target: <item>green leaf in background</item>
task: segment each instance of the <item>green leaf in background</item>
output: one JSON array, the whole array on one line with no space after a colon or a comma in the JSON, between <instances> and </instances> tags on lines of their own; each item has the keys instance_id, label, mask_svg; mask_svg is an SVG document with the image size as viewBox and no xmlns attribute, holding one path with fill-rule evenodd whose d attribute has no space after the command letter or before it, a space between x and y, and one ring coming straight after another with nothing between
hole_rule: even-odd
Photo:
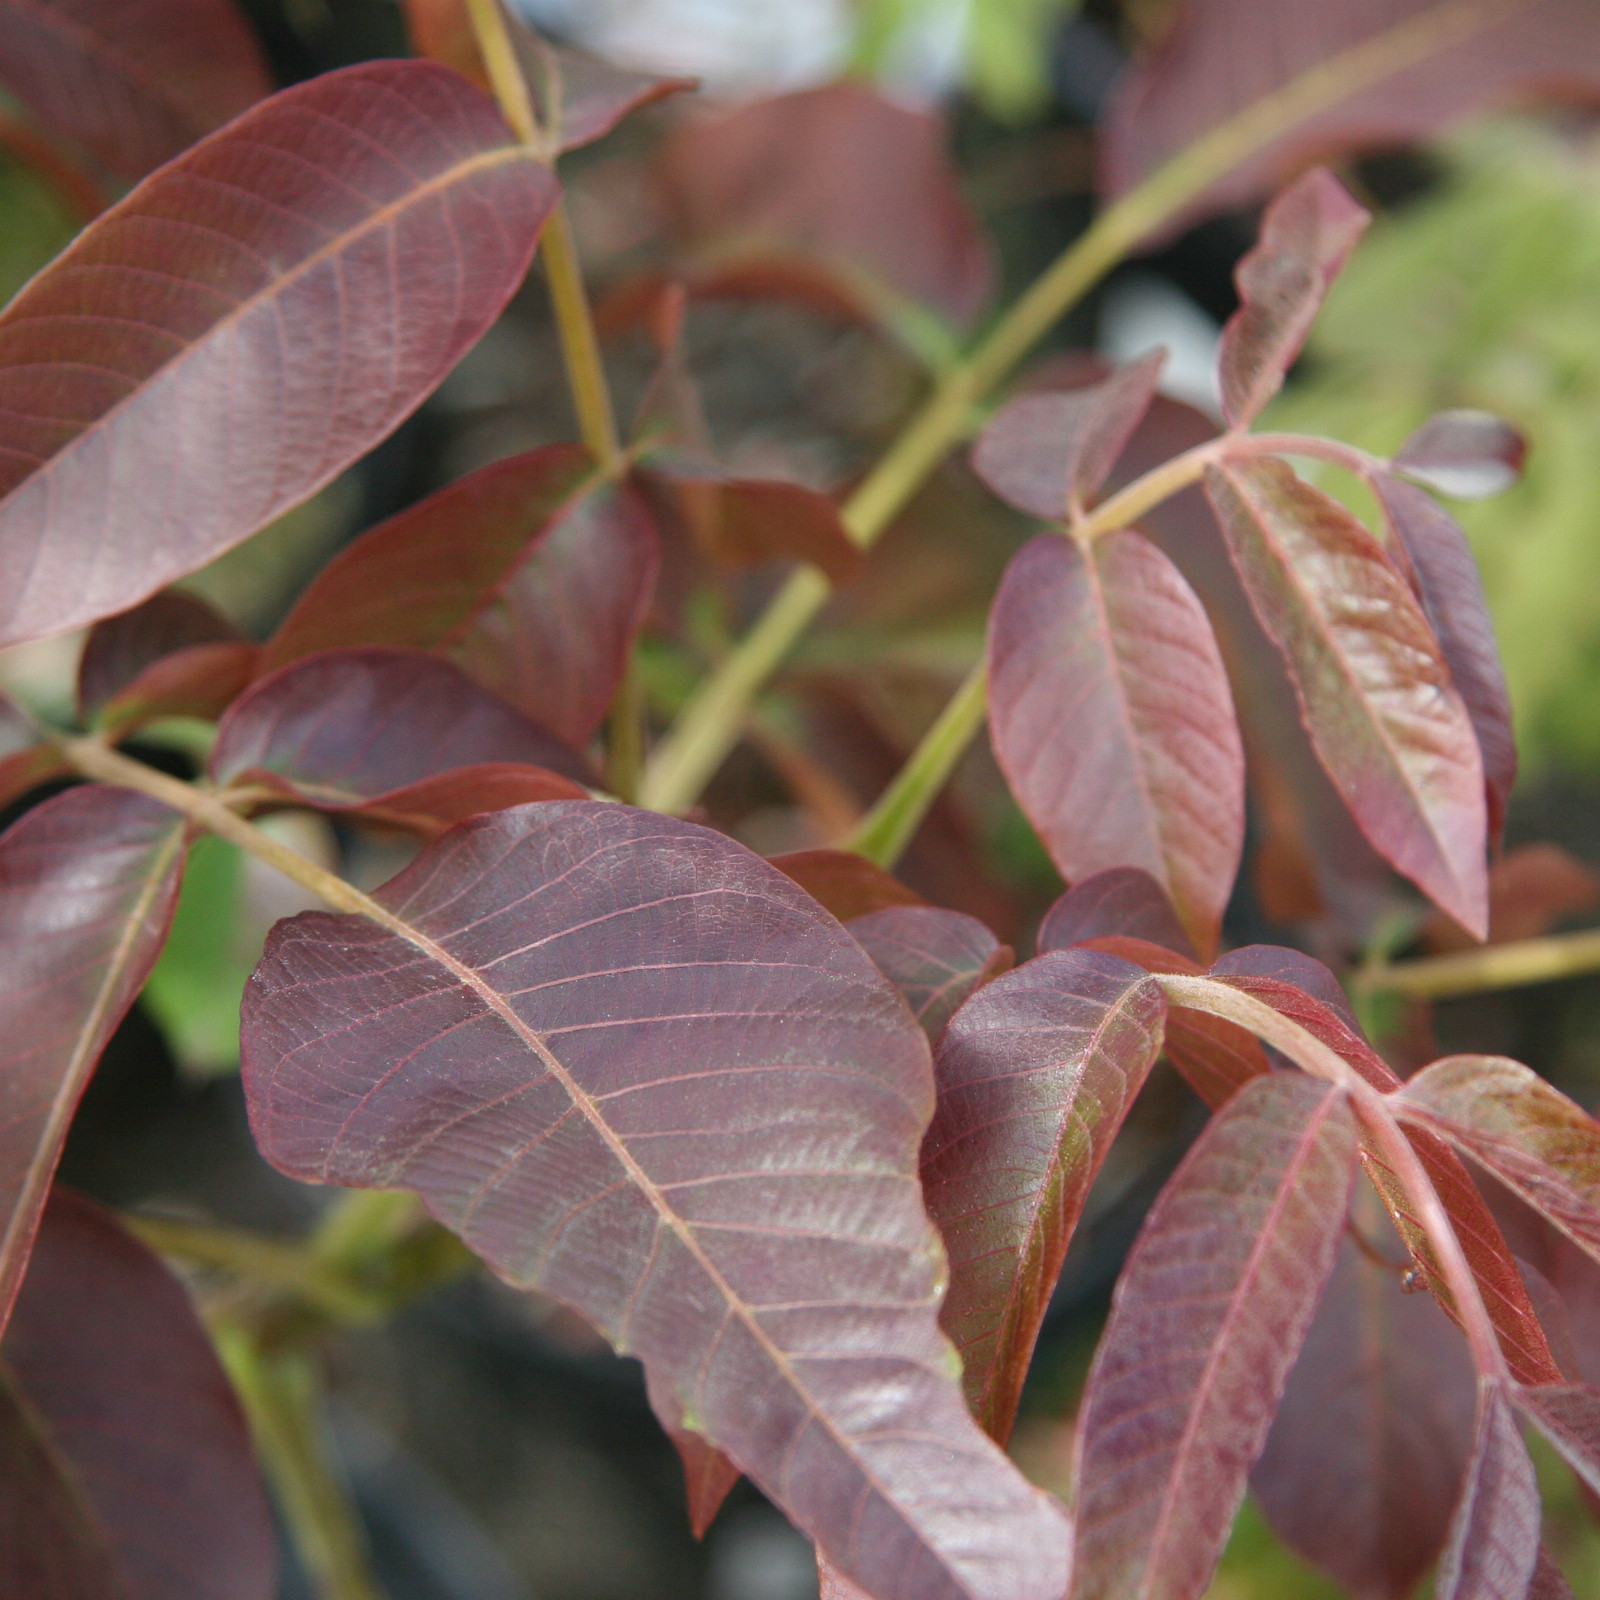
<instances>
[{"instance_id":1,"label":"green leaf in background","mask_svg":"<svg viewBox=\"0 0 1600 1600\"><path fill-rule=\"evenodd\" d=\"M1600 558L1600 146L1591 131L1504 119L1443 146L1444 181L1427 196L1379 219L1331 295L1314 334L1304 372L1269 412L1263 426L1332 434L1386 454L1433 411L1473 406L1502 414L1526 432L1531 448L1525 481L1507 494L1475 505L1453 505L1480 560L1509 679L1525 771L1553 764L1600 770L1600 585L1573 576L1593 573Z\"/></svg>"},{"instance_id":2,"label":"green leaf in background","mask_svg":"<svg viewBox=\"0 0 1600 1600\"><path fill-rule=\"evenodd\" d=\"M21 286L64 248L78 230L78 221L69 207L39 175L9 153L0 150L0 306L10 300Z\"/></svg>"}]
</instances>

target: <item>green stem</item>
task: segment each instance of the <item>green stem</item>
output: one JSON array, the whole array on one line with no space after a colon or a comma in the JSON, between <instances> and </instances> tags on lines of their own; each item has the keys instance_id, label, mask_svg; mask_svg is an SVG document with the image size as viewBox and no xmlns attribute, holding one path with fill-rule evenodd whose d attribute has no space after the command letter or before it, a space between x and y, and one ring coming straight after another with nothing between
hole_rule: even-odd
<instances>
[{"instance_id":1,"label":"green stem","mask_svg":"<svg viewBox=\"0 0 1600 1600\"><path fill-rule=\"evenodd\" d=\"M894 780L842 846L887 869L895 865L983 721L986 707L986 662L980 658Z\"/></svg>"},{"instance_id":2,"label":"green stem","mask_svg":"<svg viewBox=\"0 0 1600 1600\"><path fill-rule=\"evenodd\" d=\"M467 9L493 92L503 115L520 144L543 150L543 142L532 100L497 0L467 0Z\"/></svg>"},{"instance_id":3,"label":"green stem","mask_svg":"<svg viewBox=\"0 0 1600 1600\"><path fill-rule=\"evenodd\" d=\"M1460 953L1368 966L1357 971L1352 983L1362 995L1392 994L1417 999L1443 999L1485 991L1527 986L1600 971L1600 929L1582 931L1472 949Z\"/></svg>"},{"instance_id":4,"label":"green stem","mask_svg":"<svg viewBox=\"0 0 1600 1600\"><path fill-rule=\"evenodd\" d=\"M541 237L541 255L582 440L605 468L614 468L621 454L610 394L565 200L559 201L544 225Z\"/></svg>"},{"instance_id":5,"label":"green stem","mask_svg":"<svg viewBox=\"0 0 1600 1600\"><path fill-rule=\"evenodd\" d=\"M968 359L948 372L900 437L843 508L844 522L858 545L870 546L951 447L966 435L972 408L1117 261L1216 181L1285 132L1366 84L1380 79L1523 8L1529 0L1443 0L1442 4L1326 60L1213 129L1112 205L1019 299ZM751 632L696 692L648 764L640 802L659 811L680 812L692 805L740 736L752 698L822 607L829 587L817 572L805 568L792 577Z\"/></svg>"},{"instance_id":6,"label":"green stem","mask_svg":"<svg viewBox=\"0 0 1600 1600\"><path fill-rule=\"evenodd\" d=\"M334 1459L323 1415L322 1388L314 1357L297 1350L265 1351L247 1331L228 1321L213 1328L218 1349L249 1419L258 1452L294 1546L320 1600L383 1600L372 1574L364 1530Z\"/></svg>"}]
</instances>

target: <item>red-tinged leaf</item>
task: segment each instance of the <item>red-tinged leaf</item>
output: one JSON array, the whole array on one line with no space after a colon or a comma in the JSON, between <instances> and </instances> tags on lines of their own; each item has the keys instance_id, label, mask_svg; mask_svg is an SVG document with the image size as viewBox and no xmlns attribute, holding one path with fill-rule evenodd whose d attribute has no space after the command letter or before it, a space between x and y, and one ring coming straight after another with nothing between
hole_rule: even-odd
<instances>
[{"instance_id":1,"label":"red-tinged leaf","mask_svg":"<svg viewBox=\"0 0 1600 1600\"><path fill-rule=\"evenodd\" d=\"M734 569L774 560L802 560L821 569L836 588L848 584L859 570L864 555L844 527L837 504L825 495L788 481L733 478L709 469L657 460L648 475L653 488L666 496L698 549L718 566Z\"/></svg>"},{"instance_id":2,"label":"red-tinged leaf","mask_svg":"<svg viewBox=\"0 0 1600 1600\"><path fill-rule=\"evenodd\" d=\"M1068 882L1114 867L1135 866L1150 874L1168 895L1195 949L1212 953L1238 866L1244 829L1244 761L1226 673L1203 607L1168 558L1131 530L1101 539L1088 553L1058 533L1041 534L1011 561L995 601L989 627L989 718L996 756L1017 799Z\"/></svg>"},{"instance_id":3,"label":"red-tinged leaf","mask_svg":"<svg viewBox=\"0 0 1600 1600\"><path fill-rule=\"evenodd\" d=\"M974 470L999 497L1020 509L1047 520L1063 520L1082 511L1097 494L1154 399L1166 353L1158 351L1100 381L1068 390L1024 395L1012 400L986 425L971 454Z\"/></svg>"},{"instance_id":4,"label":"red-tinged leaf","mask_svg":"<svg viewBox=\"0 0 1600 1600\"><path fill-rule=\"evenodd\" d=\"M394 789L364 802L341 807L322 802L323 809L336 810L378 825L390 826L431 838L471 816L529 803L563 799L589 799L590 789L546 768L513 763L491 762L464 766Z\"/></svg>"},{"instance_id":5,"label":"red-tinged leaf","mask_svg":"<svg viewBox=\"0 0 1600 1600\"><path fill-rule=\"evenodd\" d=\"M1541 1545L1532 1581L1527 1592L1527 1600L1574 1600L1573 1593L1564 1575L1545 1547Z\"/></svg>"},{"instance_id":6,"label":"red-tinged leaf","mask_svg":"<svg viewBox=\"0 0 1600 1600\"><path fill-rule=\"evenodd\" d=\"M992 276L990 252L965 201L946 150L946 130L940 117L896 104L861 82L849 81L766 99L689 123L671 136L661 170L678 232L688 246L721 267L740 257L742 266L795 256L852 274L865 274L964 323L975 316L989 295Z\"/></svg>"},{"instance_id":7,"label":"red-tinged leaf","mask_svg":"<svg viewBox=\"0 0 1600 1600\"><path fill-rule=\"evenodd\" d=\"M22 1600L269 1600L276 1592L276 1536L243 1416L185 1289L161 1262L96 1205L58 1188L49 1200L30 1267L0 1354L0 1531L0 1590Z\"/></svg>"},{"instance_id":8,"label":"red-tinged leaf","mask_svg":"<svg viewBox=\"0 0 1600 1600\"><path fill-rule=\"evenodd\" d=\"M852 852L820 848L781 854L772 858L769 863L795 882L842 923L891 907L918 907L926 904L922 897L881 868Z\"/></svg>"},{"instance_id":9,"label":"red-tinged leaf","mask_svg":"<svg viewBox=\"0 0 1600 1600\"><path fill-rule=\"evenodd\" d=\"M984 987L952 1018L935 1053L938 1106L922 1150L922 1175L929 1208L944 1237L951 1273L941 1321L962 1356L967 1400L986 1430L1002 1443L1009 1435L1037 1332L1090 1187L1161 1046L1164 995L1140 967L1097 952L1065 951L1041 956Z\"/></svg>"},{"instance_id":10,"label":"red-tinged leaf","mask_svg":"<svg viewBox=\"0 0 1600 1600\"><path fill-rule=\"evenodd\" d=\"M1461 527L1430 495L1388 474L1377 473L1371 481L1392 533L1390 548L1402 557L1455 685L1469 714L1481 753L1492 841L1498 843L1517 770L1517 754L1512 729L1510 700L1478 567Z\"/></svg>"},{"instance_id":11,"label":"red-tinged leaf","mask_svg":"<svg viewBox=\"0 0 1600 1600\"><path fill-rule=\"evenodd\" d=\"M0 1063L0 1328L14 1299L71 1116L100 1054L153 967L170 925L182 873L184 834L181 818L147 797L122 789L90 785L70 790L32 809L0 838L0 1040L6 1041Z\"/></svg>"},{"instance_id":12,"label":"red-tinged leaf","mask_svg":"<svg viewBox=\"0 0 1600 1600\"><path fill-rule=\"evenodd\" d=\"M520 283L558 189L551 172L509 137L495 107L448 69L416 61L379 61L328 74L284 91L184 153L97 220L0 314L0 645L45 635L122 610L243 539L329 481L412 412L489 325Z\"/></svg>"},{"instance_id":13,"label":"red-tinged leaf","mask_svg":"<svg viewBox=\"0 0 1600 1600\"><path fill-rule=\"evenodd\" d=\"M1120 1278L1080 1412L1075 1466L1078 1524L1073 1600L1196 1600L1207 1586L1332 1264L1343 1231L1356 1164L1356 1124L1342 1091L1297 1073L1280 1073L1246 1084L1212 1120L1152 1208Z\"/></svg>"},{"instance_id":14,"label":"red-tinged leaf","mask_svg":"<svg viewBox=\"0 0 1600 1600\"><path fill-rule=\"evenodd\" d=\"M621 1350L640 1356L690 1426L747 1473L855 1581L874 1594L915 1593L929 1600L1057 1600L1068 1574L1065 1524L970 1421L936 1319L943 1256L921 1206L915 1155L933 1102L926 1039L857 943L780 873L731 840L689 823L602 802L560 802L500 813L459 826L376 894L385 922L309 913L277 926L245 997L242 1066L257 1143L276 1165L306 1180L413 1190L503 1276L568 1302Z\"/></svg>"},{"instance_id":15,"label":"red-tinged leaf","mask_svg":"<svg viewBox=\"0 0 1600 1600\"><path fill-rule=\"evenodd\" d=\"M53 746L42 741L39 728L29 716L7 696L0 692L0 806L6 805L38 785L67 772L66 765Z\"/></svg>"},{"instance_id":16,"label":"red-tinged leaf","mask_svg":"<svg viewBox=\"0 0 1600 1600\"><path fill-rule=\"evenodd\" d=\"M1422 610L1376 540L1348 511L1279 461L1262 459L1207 469L1206 488L1223 528L1229 552L1255 613L1289 668L1302 716L1319 758L1371 845L1469 931L1482 938L1487 922L1487 824L1483 768L1472 724Z\"/></svg>"},{"instance_id":17,"label":"red-tinged leaf","mask_svg":"<svg viewBox=\"0 0 1600 1600\"><path fill-rule=\"evenodd\" d=\"M406 651L358 649L309 656L260 680L230 708L219 724L208 771L217 783L262 782L306 803L328 809L368 808L383 815L419 814L443 821L489 807L472 803L474 787L531 781L538 792L521 798L581 797L572 793L587 772L581 758L445 660ZM521 779L503 769L513 763L524 769ZM500 770L484 774L486 763Z\"/></svg>"},{"instance_id":18,"label":"red-tinged leaf","mask_svg":"<svg viewBox=\"0 0 1600 1600\"><path fill-rule=\"evenodd\" d=\"M1454 410L1437 414L1410 436L1393 458L1396 470L1439 493L1458 499L1472 500L1490 497L1511 487L1521 478L1528 445L1523 435L1509 423L1490 413L1471 410Z\"/></svg>"},{"instance_id":19,"label":"red-tinged leaf","mask_svg":"<svg viewBox=\"0 0 1600 1600\"><path fill-rule=\"evenodd\" d=\"M1518 1409L1531 1420L1572 1469L1593 1492L1600 1495L1600 1391L1586 1384L1551 1384L1516 1389L1512 1397Z\"/></svg>"},{"instance_id":20,"label":"red-tinged leaf","mask_svg":"<svg viewBox=\"0 0 1600 1600\"><path fill-rule=\"evenodd\" d=\"M1416 1118L1473 1157L1589 1253L1600 1260L1600 1122L1521 1063L1503 1057L1463 1055L1440 1059L1407 1082L1395 1104L1399 1113Z\"/></svg>"},{"instance_id":21,"label":"red-tinged leaf","mask_svg":"<svg viewBox=\"0 0 1600 1600\"><path fill-rule=\"evenodd\" d=\"M46 127L79 143L119 176L134 181L174 157L204 135L242 113L271 91L271 82L253 34L233 0L5 0L0 6L0 80Z\"/></svg>"},{"instance_id":22,"label":"red-tinged leaf","mask_svg":"<svg viewBox=\"0 0 1600 1600\"><path fill-rule=\"evenodd\" d=\"M1014 951L998 941L986 925L970 915L935 907L897 906L872 912L849 922L849 930L906 1002L931 1042L936 1044L950 1018L973 993L1014 966Z\"/></svg>"},{"instance_id":23,"label":"red-tinged leaf","mask_svg":"<svg viewBox=\"0 0 1600 1600\"><path fill-rule=\"evenodd\" d=\"M677 1450L684 1469L687 1508L692 1532L697 1539L703 1538L728 1495L741 1476L739 1469L701 1435L685 1427L681 1406L672 1390L647 1372L647 1389L652 1409Z\"/></svg>"},{"instance_id":24,"label":"red-tinged leaf","mask_svg":"<svg viewBox=\"0 0 1600 1600\"><path fill-rule=\"evenodd\" d=\"M817 1560L819 1600L872 1600L865 1592L846 1578L834 1568L819 1554Z\"/></svg>"},{"instance_id":25,"label":"red-tinged leaf","mask_svg":"<svg viewBox=\"0 0 1600 1600\"><path fill-rule=\"evenodd\" d=\"M183 716L214 720L257 678L261 657L260 647L244 640L187 647L146 668L128 687L104 703L94 721L100 732L116 736L161 717Z\"/></svg>"},{"instance_id":26,"label":"red-tinged leaf","mask_svg":"<svg viewBox=\"0 0 1600 1600\"><path fill-rule=\"evenodd\" d=\"M1084 878L1052 905L1040 926L1036 944L1041 953L1110 934L1141 938L1192 960L1195 953L1163 889L1149 874L1135 867L1111 868Z\"/></svg>"},{"instance_id":27,"label":"red-tinged leaf","mask_svg":"<svg viewBox=\"0 0 1600 1600\"><path fill-rule=\"evenodd\" d=\"M239 641L241 636L232 623L201 597L174 590L157 593L135 608L96 623L87 636L79 664L76 695L78 714L86 722L92 719L100 707L135 681L148 668L176 652L196 646Z\"/></svg>"},{"instance_id":28,"label":"red-tinged leaf","mask_svg":"<svg viewBox=\"0 0 1600 1600\"><path fill-rule=\"evenodd\" d=\"M1277 196L1264 214L1258 243L1239 263L1235 276L1241 305L1223 329L1218 361L1224 415L1233 429L1247 427L1277 393L1302 347L1333 283L1371 219L1327 169L1314 168Z\"/></svg>"},{"instance_id":29,"label":"red-tinged leaf","mask_svg":"<svg viewBox=\"0 0 1600 1600\"><path fill-rule=\"evenodd\" d=\"M1376 1600L1406 1600L1441 1554L1474 1445L1476 1384L1464 1338L1430 1296L1404 1293L1398 1239L1385 1227L1385 1237L1360 1247L1346 1237L1251 1478L1251 1491L1275 1531L1296 1552L1357 1595Z\"/></svg>"},{"instance_id":30,"label":"red-tinged leaf","mask_svg":"<svg viewBox=\"0 0 1600 1600\"><path fill-rule=\"evenodd\" d=\"M1508 943L1545 936L1564 920L1594 910L1600 903L1600 877L1565 849L1546 840L1512 848L1491 866L1489 876L1490 911L1489 944ZM1436 953L1471 948L1472 940L1440 913L1432 916L1419 932L1424 948Z\"/></svg>"},{"instance_id":31,"label":"red-tinged leaf","mask_svg":"<svg viewBox=\"0 0 1600 1600\"><path fill-rule=\"evenodd\" d=\"M1436 1600L1525 1600L1537 1565L1540 1547L1541 1503L1534 1468L1502 1381L1480 1376L1478 1416L1474 1452L1448 1544L1443 1555L1435 1581Z\"/></svg>"},{"instance_id":32,"label":"red-tinged leaf","mask_svg":"<svg viewBox=\"0 0 1600 1600\"><path fill-rule=\"evenodd\" d=\"M695 78L662 76L632 71L564 46L546 44L559 75L561 99L558 144L563 151L587 145L605 136L632 112L679 92L696 88Z\"/></svg>"},{"instance_id":33,"label":"red-tinged leaf","mask_svg":"<svg viewBox=\"0 0 1600 1600\"><path fill-rule=\"evenodd\" d=\"M1268 192L1308 158L1325 159L1334 152L1386 148L1422 140L1477 110L1535 93L1591 101L1600 82L1600 49L1588 0L1358 0L1333 6L1318 0L1275 0L1266 14L1257 0L1188 0L1148 58L1128 74L1116 92L1100 139L1102 188L1119 194L1223 121L1316 71L1321 80L1280 126L1167 225L1169 231L1200 214L1246 204Z\"/></svg>"},{"instance_id":34,"label":"red-tinged leaf","mask_svg":"<svg viewBox=\"0 0 1600 1600\"><path fill-rule=\"evenodd\" d=\"M1211 969L1210 976L1229 979L1264 979L1291 986L1310 998L1344 1024L1361 1048L1372 1054L1347 994L1332 971L1324 964L1298 950L1278 945L1247 945L1229 952L1219 959ZM1344 1048L1330 1037L1325 1040L1344 1053ZM1393 1074L1384 1076L1384 1084L1393 1086Z\"/></svg>"}]
</instances>

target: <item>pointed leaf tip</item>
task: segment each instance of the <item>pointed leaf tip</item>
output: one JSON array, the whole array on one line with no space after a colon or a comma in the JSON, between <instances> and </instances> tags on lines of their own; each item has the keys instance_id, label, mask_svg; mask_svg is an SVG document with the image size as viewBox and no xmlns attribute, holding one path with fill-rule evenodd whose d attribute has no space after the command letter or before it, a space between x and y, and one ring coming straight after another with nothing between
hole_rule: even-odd
<instances>
[{"instance_id":1,"label":"pointed leaf tip","mask_svg":"<svg viewBox=\"0 0 1600 1600\"><path fill-rule=\"evenodd\" d=\"M1527 449L1525 437L1509 423L1490 413L1472 410L1455 410L1437 414L1410 436L1394 457L1395 470L1451 498L1473 500L1493 496L1513 486L1521 477Z\"/></svg>"}]
</instances>

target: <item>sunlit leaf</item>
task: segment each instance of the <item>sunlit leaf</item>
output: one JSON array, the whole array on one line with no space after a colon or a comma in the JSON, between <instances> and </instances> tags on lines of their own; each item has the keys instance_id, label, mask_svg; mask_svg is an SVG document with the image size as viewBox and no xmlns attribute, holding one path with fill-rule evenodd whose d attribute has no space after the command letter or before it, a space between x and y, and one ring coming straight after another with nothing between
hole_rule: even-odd
<instances>
[{"instance_id":1,"label":"sunlit leaf","mask_svg":"<svg viewBox=\"0 0 1600 1600\"><path fill-rule=\"evenodd\" d=\"M453 73L425 62L372 62L315 78L273 97L169 164L93 224L0 315L0 590L0 645L45 635L122 610L229 548L316 491L412 412L491 323L520 282L558 189L551 173L509 138L495 107Z\"/></svg>"},{"instance_id":2,"label":"sunlit leaf","mask_svg":"<svg viewBox=\"0 0 1600 1600\"><path fill-rule=\"evenodd\" d=\"M1205 1591L1330 1269L1343 1231L1356 1162L1356 1124L1343 1092L1298 1073L1277 1073L1245 1085L1211 1122L1156 1202L1122 1273L1080 1411L1074 1478L1079 1490L1073 1600L1195 1600Z\"/></svg>"},{"instance_id":3,"label":"sunlit leaf","mask_svg":"<svg viewBox=\"0 0 1600 1600\"><path fill-rule=\"evenodd\" d=\"M1066 1580L1066 1535L1059 1514L1021 1479L968 1417L936 1319L943 1255L922 1208L915 1157L933 1102L926 1039L860 947L783 875L729 839L688 823L599 802L558 802L499 813L455 828L377 894L383 921L309 913L278 926L244 1002L243 1069L257 1143L276 1165L306 1180L413 1189L505 1277L564 1299L674 1394L683 1422L729 1456L848 1574L875 1595L913 1591L932 1600L1057 1600Z\"/></svg>"},{"instance_id":4,"label":"sunlit leaf","mask_svg":"<svg viewBox=\"0 0 1600 1600\"><path fill-rule=\"evenodd\" d=\"M1346 509L1277 460L1263 459L1209 468L1206 483L1237 570L1259 620L1282 654L1319 759L1373 847L1467 929L1482 938L1487 923L1487 822L1482 762L1473 728L1422 610L1376 540Z\"/></svg>"},{"instance_id":5,"label":"sunlit leaf","mask_svg":"<svg viewBox=\"0 0 1600 1600\"><path fill-rule=\"evenodd\" d=\"M1015 954L1009 946L1001 945L987 926L972 916L936 907L901 906L885 908L851 920L849 929L883 974L902 995L932 1044L936 1044L951 1016L977 990L1012 967Z\"/></svg>"},{"instance_id":6,"label":"sunlit leaf","mask_svg":"<svg viewBox=\"0 0 1600 1600\"><path fill-rule=\"evenodd\" d=\"M968 1400L985 1429L1002 1441L1008 1436L1038 1330L1089 1188L1160 1047L1165 999L1141 968L1095 952L1065 951L1039 957L982 988L952 1017L935 1052L938 1106L923 1149L922 1171L929 1209L943 1234L952 1272L942 1322L962 1355Z\"/></svg>"}]
</instances>

